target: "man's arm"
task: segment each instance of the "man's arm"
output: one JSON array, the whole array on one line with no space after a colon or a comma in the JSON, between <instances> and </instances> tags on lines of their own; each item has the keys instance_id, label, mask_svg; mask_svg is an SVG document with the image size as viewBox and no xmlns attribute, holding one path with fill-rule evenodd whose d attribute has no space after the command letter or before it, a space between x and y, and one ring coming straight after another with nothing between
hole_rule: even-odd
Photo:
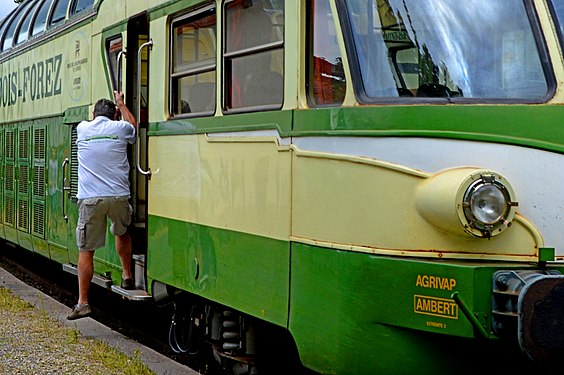
<instances>
[{"instance_id":1,"label":"man's arm","mask_svg":"<svg viewBox=\"0 0 564 375\"><path fill-rule=\"evenodd\" d=\"M124 102L124 95L122 92L118 91L114 91L114 95L116 106L119 110L124 120L130 123L136 128L137 126L136 118L135 117L130 111L127 107Z\"/></svg>"}]
</instances>

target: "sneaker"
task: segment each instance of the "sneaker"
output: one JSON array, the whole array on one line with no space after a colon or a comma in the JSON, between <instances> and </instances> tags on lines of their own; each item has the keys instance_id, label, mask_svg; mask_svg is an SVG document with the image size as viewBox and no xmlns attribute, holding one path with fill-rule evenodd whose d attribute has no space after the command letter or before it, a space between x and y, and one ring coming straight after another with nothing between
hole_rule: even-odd
<instances>
[{"instance_id":1,"label":"sneaker","mask_svg":"<svg viewBox=\"0 0 564 375\"><path fill-rule=\"evenodd\" d=\"M67 317L68 320L73 320L78 319L89 316L91 314L91 310L89 304L75 304L71 312Z\"/></svg>"},{"instance_id":2,"label":"sneaker","mask_svg":"<svg viewBox=\"0 0 564 375\"><path fill-rule=\"evenodd\" d=\"M122 289L129 290L135 289L134 280L131 278L125 278L127 279L122 279L121 286Z\"/></svg>"}]
</instances>

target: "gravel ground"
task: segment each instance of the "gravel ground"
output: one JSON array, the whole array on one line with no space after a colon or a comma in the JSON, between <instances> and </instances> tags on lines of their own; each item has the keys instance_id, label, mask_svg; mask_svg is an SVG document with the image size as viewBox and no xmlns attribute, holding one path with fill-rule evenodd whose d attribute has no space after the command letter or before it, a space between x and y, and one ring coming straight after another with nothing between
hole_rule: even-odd
<instances>
[{"instance_id":1,"label":"gravel ground","mask_svg":"<svg viewBox=\"0 0 564 375\"><path fill-rule=\"evenodd\" d=\"M72 321L65 320L70 308L24 283L0 267L0 375L17 374L34 375L87 374L126 374L137 375L152 374L165 375L180 374L189 375L198 373L113 330L91 318L85 318Z\"/></svg>"},{"instance_id":2,"label":"gravel ground","mask_svg":"<svg viewBox=\"0 0 564 375\"><path fill-rule=\"evenodd\" d=\"M16 315L12 312L0 311L0 356L1 360L0 367L0 372L6 374L70 374L79 373L83 370L89 373L103 373L107 371L102 365L91 362L79 354L87 352L86 346L79 340L71 341L71 332L61 331L61 327L53 327L59 323L53 320L39 317L36 310L20 312ZM51 355L56 352L56 362ZM48 355L44 355L46 350L50 351Z\"/></svg>"},{"instance_id":3,"label":"gravel ground","mask_svg":"<svg viewBox=\"0 0 564 375\"><path fill-rule=\"evenodd\" d=\"M93 339L82 337L79 331L62 325L54 318L15 296L5 289L0 289L0 374L154 374L137 359L133 360L102 343Z\"/></svg>"}]
</instances>

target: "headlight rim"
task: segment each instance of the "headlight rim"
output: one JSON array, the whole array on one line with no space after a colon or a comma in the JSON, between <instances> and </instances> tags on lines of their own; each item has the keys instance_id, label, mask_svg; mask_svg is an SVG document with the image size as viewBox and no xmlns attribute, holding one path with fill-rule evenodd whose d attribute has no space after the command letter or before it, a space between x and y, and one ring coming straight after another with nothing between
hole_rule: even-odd
<instances>
[{"instance_id":1,"label":"headlight rim","mask_svg":"<svg viewBox=\"0 0 564 375\"><path fill-rule=\"evenodd\" d=\"M510 227L515 215L515 208L518 204L515 198L515 194L511 186L504 177L494 172L481 170L471 174L460 186L458 197L460 203L458 213L459 218L466 231L474 236L485 238L490 238L499 234ZM479 189L485 186L492 186L498 189L505 201L503 204L504 208L496 221L491 223L485 222L479 219L472 209L471 200Z\"/></svg>"}]
</instances>

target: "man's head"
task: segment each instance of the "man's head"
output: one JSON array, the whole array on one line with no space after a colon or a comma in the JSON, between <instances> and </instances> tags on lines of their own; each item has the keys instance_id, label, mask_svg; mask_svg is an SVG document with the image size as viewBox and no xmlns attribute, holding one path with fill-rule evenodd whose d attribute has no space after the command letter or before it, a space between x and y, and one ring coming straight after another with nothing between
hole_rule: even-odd
<instances>
[{"instance_id":1,"label":"man's head","mask_svg":"<svg viewBox=\"0 0 564 375\"><path fill-rule=\"evenodd\" d=\"M116 108L115 103L107 99L100 99L95 104L93 113L94 117L95 118L99 116L104 116L110 119L114 119L116 115Z\"/></svg>"}]
</instances>

